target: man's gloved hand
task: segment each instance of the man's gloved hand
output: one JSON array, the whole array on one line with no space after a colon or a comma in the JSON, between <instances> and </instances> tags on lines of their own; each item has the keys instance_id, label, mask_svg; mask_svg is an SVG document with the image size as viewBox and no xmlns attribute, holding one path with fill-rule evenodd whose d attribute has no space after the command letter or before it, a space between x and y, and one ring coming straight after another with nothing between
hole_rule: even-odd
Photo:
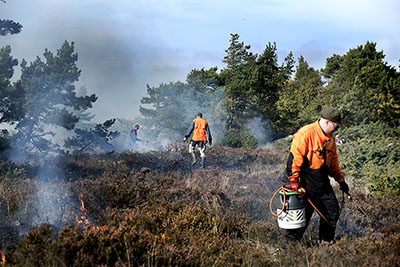
<instances>
[{"instance_id":1,"label":"man's gloved hand","mask_svg":"<svg viewBox=\"0 0 400 267\"><path fill-rule=\"evenodd\" d=\"M298 196L300 199L305 197L306 193L306 190L304 188L300 187L297 192Z\"/></svg>"},{"instance_id":2,"label":"man's gloved hand","mask_svg":"<svg viewBox=\"0 0 400 267\"><path fill-rule=\"evenodd\" d=\"M212 140L210 138L209 143L210 147L212 144Z\"/></svg>"},{"instance_id":3,"label":"man's gloved hand","mask_svg":"<svg viewBox=\"0 0 400 267\"><path fill-rule=\"evenodd\" d=\"M342 191L345 193L349 193L349 188L348 184L344 181L339 183L340 189Z\"/></svg>"},{"instance_id":4,"label":"man's gloved hand","mask_svg":"<svg viewBox=\"0 0 400 267\"><path fill-rule=\"evenodd\" d=\"M290 183L290 187L293 191L297 192L299 187L299 182L297 181L291 181Z\"/></svg>"}]
</instances>

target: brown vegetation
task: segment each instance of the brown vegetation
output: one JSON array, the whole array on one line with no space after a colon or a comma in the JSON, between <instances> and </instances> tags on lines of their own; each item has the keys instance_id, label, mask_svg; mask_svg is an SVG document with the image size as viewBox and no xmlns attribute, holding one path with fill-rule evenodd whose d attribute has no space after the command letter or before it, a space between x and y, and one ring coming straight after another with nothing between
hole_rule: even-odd
<instances>
[{"instance_id":1,"label":"brown vegetation","mask_svg":"<svg viewBox=\"0 0 400 267\"><path fill-rule=\"evenodd\" d=\"M112 154L99 156L81 156L60 158L56 166L46 165L55 170L47 172L47 177L41 177L39 165L1 163L0 184L0 216L2 223L1 230L1 247L6 253L7 264L21 266L206 266L322 266L395 266L400 264L400 211L398 198L380 200L363 195L358 188L351 187L353 201L346 200L337 229L336 244L317 244L318 215L314 215L313 222L307 231L303 243L283 250L282 232L277 225L275 217L270 215L268 207L271 196L280 185L283 174L284 153L278 148L240 149L216 147L208 151L207 168L190 168L190 157L186 151ZM62 204L62 221L58 223L37 225L28 231L27 227L35 224L31 218L35 216L37 202L34 196L37 186L46 182L45 196ZM87 219L88 223L78 223L76 217ZM79 199L81 195L85 209L83 213ZM54 188L63 188L64 195ZM338 192L338 200L342 202L342 195Z\"/></svg>"}]
</instances>

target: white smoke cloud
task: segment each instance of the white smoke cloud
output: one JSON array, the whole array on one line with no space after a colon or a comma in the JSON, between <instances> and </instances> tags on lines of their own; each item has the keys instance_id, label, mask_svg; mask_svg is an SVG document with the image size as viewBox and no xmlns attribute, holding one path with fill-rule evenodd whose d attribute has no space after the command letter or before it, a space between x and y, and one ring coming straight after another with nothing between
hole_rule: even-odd
<instances>
[{"instance_id":1,"label":"white smoke cloud","mask_svg":"<svg viewBox=\"0 0 400 267\"><path fill-rule=\"evenodd\" d=\"M123 0L118 2L107 0L69 1L65 0L33 2L18 0L1 3L0 16L20 22L24 26L21 34L2 36L2 44L11 44L14 58L32 60L46 48L53 51L59 48L64 40L75 41L79 59L78 65L82 70L81 84L87 87L89 93L96 93L100 98L94 106L95 120L99 122L112 118L122 118L131 119L139 114L140 98L145 95L146 84L155 85L164 82L183 80L186 74L194 68L222 66L222 60L230 38L229 33L239 33L242 40L256 48L260 53L269 41L276 41L279 51L296 51L295 56L304 55L312 66L318 68L324 66L326 57L334 53L341 54L351 48L369 41L386 40L381 48L388 48L387 57L390 64L397 66L400 55L400 38L397 33L400 17L396 14L400 3L394 0L372 1L319 1L315 0L295 1L262 0L246 1L205 1L193 0L187 1L173 0L163 1L162 5L158 0ZM18 70L14 77L18 78Z\"/></svg>"},{"instance_id":2,"label":"white smoke cloud","mask_svg":"<svg viewBox=\"0 0 400 267\"><path fill-rule=\"evenodd\" d=\"M272 130L268 130L269 126L269 122L265 121L260 117L258 117L251 122L249 123L248 128L250 129L250 133L256 137L258 142L258 147L261 147L271 142L272 140Z\"/></svg>"}]
</instances>

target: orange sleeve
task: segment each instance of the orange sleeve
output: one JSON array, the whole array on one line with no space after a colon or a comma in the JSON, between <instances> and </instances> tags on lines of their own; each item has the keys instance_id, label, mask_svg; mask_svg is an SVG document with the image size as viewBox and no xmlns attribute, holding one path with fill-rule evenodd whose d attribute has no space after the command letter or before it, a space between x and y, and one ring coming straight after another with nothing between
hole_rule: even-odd
<instances>
[{"instance_id":1,"label":"orange sleeve","mask_svg":"<svg viewBox=\"0 0 400 267\"><path fill-rule=\"evenodd\" d=\"M293 139L290 152L292 153L293 157L292 165L291 167L292 171L292 175L287 178L291 181L298 181L300 182L299 178L300 168L302 166L304 159L307 155L308 151L308 141L306 138L305 134L302 132L297 132L293 137Z\"/></svg>"}]
</instances>

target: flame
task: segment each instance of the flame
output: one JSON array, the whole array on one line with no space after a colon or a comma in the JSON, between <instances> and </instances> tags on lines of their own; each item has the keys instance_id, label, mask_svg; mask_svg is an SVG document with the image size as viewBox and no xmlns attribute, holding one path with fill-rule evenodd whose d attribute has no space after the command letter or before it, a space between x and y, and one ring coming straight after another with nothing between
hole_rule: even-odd
<instances>
[{"instance_id":1,"label":"flame","mask_svg":"<svg viewBox=\"0 0 400 267\"><path fill-rule=\"evenodd\" d=\"M82 192L79 196L79 198L78 198L81 203L81 208L80 209L81 211L86 213L86 210L83 199L83 195Z\"/></svg>"},{"instance_id":2,"label":"flame","mask_svg":"<svg viewBox=\"0 0 400 267\"><path fill-rule=\"evenodd\" d=\"M169 240L170 238L163 233L161 234L160 234L162 241Z\"/></svg>"},{"instance_id":3,"label":"flame","mask_svg":"<svg viewBox=\"0 0 400 267\"><path fill-rule=\"evenodd\" d=\"M5 256L2 250L0 250L0 255L1 259L0 264L5 264L6 263Z\"/></svg>"},{"instance_id":4,"label":"flame","mask_svg":"<svg viewBox=\"0 0 400 267\"><path fill-rule=\"evenodd\" d=\"M76 215L75 213L75 217L77 224L78 225L82 228L92 227L94 231L95 230L100 230L100 227L98 226L93 225L87 217L87 212L83 199L83 194L81 193L78 198L79 202L80 200L81 205L80 209L81 213L80 215Z\"/></svg>"},{"instance_id":5,"label":"flame","mask_svg":"<svg viewBox=\"0 0 400 267\"><path fill-rule=\"evenodd\" d=\"M78 225L84 226L88 226L91 225L91 224L87 217L87 211L84 204L83 198L83 194L81 193L78 198L81 204L80 210L81 212L81 216L75 215L76 220Z\"/></svg>"}]
</instances>

